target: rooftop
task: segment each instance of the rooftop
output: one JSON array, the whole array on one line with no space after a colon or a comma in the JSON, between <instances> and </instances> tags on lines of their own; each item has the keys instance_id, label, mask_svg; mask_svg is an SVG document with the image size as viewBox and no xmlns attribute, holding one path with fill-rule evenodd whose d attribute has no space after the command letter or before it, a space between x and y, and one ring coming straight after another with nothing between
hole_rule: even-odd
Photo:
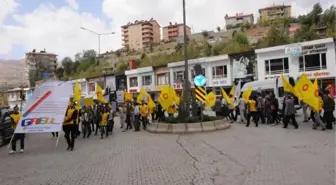
<instances>
[{"instance_id":1,"label":"rooftop","mask_svg":"<svg viewBox=\"0 0 336 185\"><path fill-rule=\"evenodd\" d=\"M265 10L277 8L284 8L291 7L291 5L272 5L274 6L270 6L263 8L259 9L259 12L263 10Z\"/></svg>"},{"instance_id":2,"label":"rooftop","mask_svg":"<svg viewBox=\"0 0 336 185\"><path fill-rule=\"evenodd\" d=\"M48 53L44 51L37 52L33 51L31 52L26 53L26 55L44 55L53 56L57 56L57 54L52 53Z\"/></svg>"},{"instance_id":3,"label":"rooftop","mask_svg":"<svg viewBox=\"0 0 336 185\"><path fill-rule=\"evenodd\" d=\"M125 25L124 25L120 27L125 28L129 26L134 25L142 24L155 22L159 25L160 25L155 19L151 18L150 20L142 20L138 21L140 20L135 20L133 23L129 22Z\"/></svg>"},{"instance_id":4,"label":"rooftop","mask_svg":"<svg viewBox=\"0 0 336 185\"><path fill-rule=\"evenodd\" d=\"M226 15L225 18L226 19L235 18L239 18L253 16L253 14L244 14L240 13L242 14L237 14L234 16L230 16Z\"/></svg>"}]
</instances>

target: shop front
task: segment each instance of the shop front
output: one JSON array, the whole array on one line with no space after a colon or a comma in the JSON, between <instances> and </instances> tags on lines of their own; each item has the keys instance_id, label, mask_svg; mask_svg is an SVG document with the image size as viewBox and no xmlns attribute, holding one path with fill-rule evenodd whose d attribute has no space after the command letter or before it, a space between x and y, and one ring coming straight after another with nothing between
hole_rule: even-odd
<instances>
[{"instance_id":1,"label":"shop front","mask_svg":"<svg viewBox=\"0 0 336 185\"><path fill-rule=\"evenodd\" d=\"M258 63L258 79L262 80L263 79L268 80L266 79L278 78L282 73L289 76L296 80L303 74L305 74L312 80L317 76L320 88L324 89L331 84L335 84L336 71L335 46L333 38L325 38L327 39L322 39L298 43L290 45L285 45L267 48L260 49L256 50Z\"/></svg>"},{"instance_id":2,"label":"shop front","mask_svg":"<svg viewBox=\"0 0 336 185\"><path fill-rule=\"evenodd\" d=\"M167 65L162 65L164 66L159 66L154 68L155 80L154 93L152 95L152 99L156 101L158 100L161 90L164 85L170 85L170 81L169 68L168 69Z\"/></svg>"}]
</instances>

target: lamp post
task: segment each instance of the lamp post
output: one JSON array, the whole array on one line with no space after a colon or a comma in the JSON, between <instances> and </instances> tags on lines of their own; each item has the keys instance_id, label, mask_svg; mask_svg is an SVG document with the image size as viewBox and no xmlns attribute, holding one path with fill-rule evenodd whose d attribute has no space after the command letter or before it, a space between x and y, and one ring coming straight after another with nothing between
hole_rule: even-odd
<instances>
[{"instance_id":1,"label":"lamp post","mask_svg":"<svg viewBox=\"0 0 336 185\"><path fill-rule=\"evenodd\" d=\"M98 57L100 54L100 36L103 35L110 35L115 34L115 32L105 33L98 33L91 30L87 29L83 27L80 27L80 29L90 32L98 36Z\"/></svg>"}]
</instances>

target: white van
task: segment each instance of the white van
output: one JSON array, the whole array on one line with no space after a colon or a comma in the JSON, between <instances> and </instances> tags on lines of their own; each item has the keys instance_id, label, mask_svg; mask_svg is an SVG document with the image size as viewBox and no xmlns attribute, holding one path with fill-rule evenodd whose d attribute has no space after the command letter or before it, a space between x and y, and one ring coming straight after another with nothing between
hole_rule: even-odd
<instances>
[{"instance_id":1,"label":"white van","mask_svg":"<svg viewBox=\"0 0 336 185\"><path fill-rule=\"evenodd\" d=\"M256 81L249 82L244 84L241 90L241 94L242 93L248 89L251 85L253 91L251 96L257 95L258 92L264 92L268 91L269 92L273 92L273 93L278 100L279 104L279 109L282 109L283 105L283 101L285 93L284 91L283 84L281 77L277 79L274 78L272 79ZM298 101L296 101L296 107L297 109L300 108ZM290 81L294 82L293 78L292 80L291 78Z\"/></svg>"}]
</instances>

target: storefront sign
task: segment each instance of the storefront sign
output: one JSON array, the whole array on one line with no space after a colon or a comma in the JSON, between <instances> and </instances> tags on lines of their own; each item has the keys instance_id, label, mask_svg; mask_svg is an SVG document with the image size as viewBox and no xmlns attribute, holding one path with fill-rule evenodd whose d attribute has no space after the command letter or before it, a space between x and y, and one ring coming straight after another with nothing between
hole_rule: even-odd
<instances>
[{"instance_id":1,"label":"storefront sign","mask_svg":"<svg viewBox=\"0 0 336 185\"><path fill-rule=\"evenodd\" d=\"M182 83L174 83L173 85L174 89L182 89L183 87Z\"/></svg>"},{"instance_id":2,"label":"storefront sign","mask_svg":"<svg viewBox=\"0 0 336 185\"><path fill-rule=\"evenodd\" d=\"M231 55L230 57L233 67L233 72L232 74L234 79L239 78L245 78L249 76L254 76L256 73L256 68L257 64L256 57L254 53L248 53L250 54L238 55Z\"/></svg>"},{"instance_id":3,"label":"storefront sign","mask_svg":"<svg viewBox=\"0 0 336 185\"><path fill-rule=\"evenodd\" d=\"M137 89L130 89L129 92L132 93L136 93L137 91Z\"/></svg>"},{"instance_id":4,"label":"storefront sign","mask_svg":"<svg viewBox=\"0 0 336 185\"><path fill-rule=\"evenodd\" d=\"M327 52L327 48L328 49L325 44L316 44L318 45L314 45L306 46L302 47L302 54L305 55L311 54L322 53Z\"/></svg>"},{"instance_id":5,"label":"storefront sign","mask_svg":"<svg viewBox=\"0 0 336 185\"><path fill-rule=\"evenodd\" d=\"M155 87L156 92L157 91L161 91L161 90L164 85L158 85L156 86Z\"/></svg>"},{"instance_id":6,"label":"storefront sign","mask_svg":"<svg viewBox=\"0 0 336 185\"><path fill-rule=\"evenodd\" d=\"M213 86L220 86L227 85L227 80L221 79L223 80L213 80L212 82Z\"/></svg>"},{"instance_id":7,"label":"storefront sign","mask_svg":"<svg viewBox=\"0 0 336 185\"><path fill-rule=\"evenodd\" d=\"M291 56L301 56L302 54L302 47L300 46L291 46L293 47L289 47L285 48L285 54Z\"/></svg>"},{"instance_id":8,"label":"storefront sign","mask_svg":"<svg viewBox=\"0 0 336 185\"><path fill-rule=\"evenodd\" d=\"M304 73L309 77L314 77L317 76L315 77L325 76L329 76L329 72L315 72L313 73Z\"/></svg>"}]
</instances>

